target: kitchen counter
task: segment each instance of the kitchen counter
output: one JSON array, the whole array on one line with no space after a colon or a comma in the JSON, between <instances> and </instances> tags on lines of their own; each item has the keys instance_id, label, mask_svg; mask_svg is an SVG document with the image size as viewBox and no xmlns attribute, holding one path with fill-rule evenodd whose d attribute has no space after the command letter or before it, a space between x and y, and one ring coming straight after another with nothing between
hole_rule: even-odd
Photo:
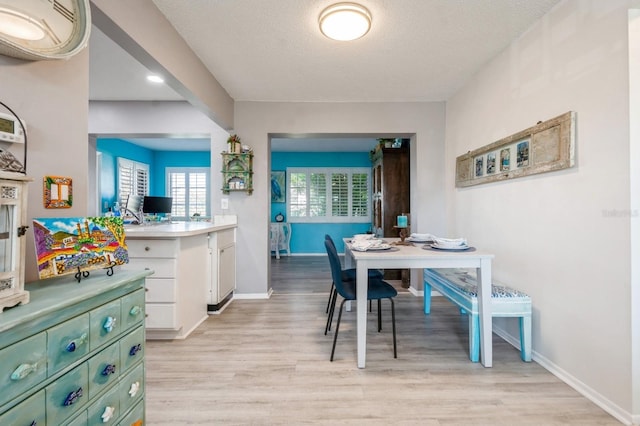
<instances>
[{"instance_id":1,"label":"kitchen counter","mask_svg":"<svg viewBox=\"0 0 640 426\"><path fill-rule=\"evenodd\" d=\"M177 222L142 225L125 225L124 229L127 236L134 238L140 237L149 238L156 238L179 237L193 236L205 233L215 232L223 230L237 227L237 216L226 215L224 216L215 216L213 222Z\"/></svg>"},{"instance_id":2,"label":"kitchen counter","mask_svg":"<svg viewBox=\"0 0 640 426\"><path fill-rule=\"evenodd\" d=\"M207 318L208 312L219 313L222 307L232 299L235 286L235 239L237 224L237 216L214 216L213 222L182 222L141 225L125 225L125 231L129 260L122 268L132 270L151 270L155 272L146 279L145 307L147 316L146 327L146 339L184 339Z\"/></svg>"}]
</instances>

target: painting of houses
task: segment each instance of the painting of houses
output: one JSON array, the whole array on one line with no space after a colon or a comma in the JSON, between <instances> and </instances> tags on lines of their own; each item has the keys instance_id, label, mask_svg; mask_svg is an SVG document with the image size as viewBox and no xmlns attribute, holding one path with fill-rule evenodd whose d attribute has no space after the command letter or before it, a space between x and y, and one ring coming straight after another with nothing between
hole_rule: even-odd
<instances>
[{"instance_id":1,"label":"painting of houses","mask_svg":"<svg viewBox=\"0 0 640 426\"><path fill-rule=\"evenodd\" d=\"M35 244L39 277L41 279L123 264L128 262L128 255L122 218L113 217L74 217L72 218L37 218L33 220Z\"/></svg>"}]
</instances>

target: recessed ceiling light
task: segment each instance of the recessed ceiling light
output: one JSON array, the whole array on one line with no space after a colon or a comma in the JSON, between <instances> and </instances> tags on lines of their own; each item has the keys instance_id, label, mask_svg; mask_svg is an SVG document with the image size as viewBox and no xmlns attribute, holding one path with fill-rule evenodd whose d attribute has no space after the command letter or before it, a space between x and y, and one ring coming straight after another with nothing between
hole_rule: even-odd
<instances>
[{"instance_id":1,"label":"recessed ceiling light","mask_svg":"<svg viewBox=\"0 0 640 426\"><path fill-rule=\"evenodd\" d=\"M356 3L338 3L328 7L322 11L319 17L319 24L321 32L326 36L332 39L340 41L351 41L362 37L370 30L372 18L370 12L363 6Z\"/></svg>"},{"instance_id":2,"label":"recessed ceiling light","mask_svg":"<svg viewBox=\"0 0 640 426\"><path fill-rule=\"evenodd\" d=\"M147 78L148 81L155 83L164 83L164 79L160 76L156 75L148 75Z\"/></svg>"},{"instance_id":3,"label":"recessed ceiling light","mask_svg":"<svg viewBox=\"0 0 640 426\"><path fill-rule=\"evenodd\" d=\"M34 41L43 39L45 37L46 31L40 22L34 18L26 14L10 9L11 8L0 7L0 32L10 36L24 40Z\"/></svg>"}]
</instances>

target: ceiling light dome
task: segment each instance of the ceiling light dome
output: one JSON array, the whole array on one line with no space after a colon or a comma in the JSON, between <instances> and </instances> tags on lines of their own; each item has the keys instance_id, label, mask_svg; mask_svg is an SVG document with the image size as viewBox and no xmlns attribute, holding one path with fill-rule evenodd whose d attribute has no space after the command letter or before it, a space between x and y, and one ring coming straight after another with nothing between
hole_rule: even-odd
<instances>
[{"instance_id":1,"label":"ceiling light dome","mask_svg":"<svg viewBox=\"0 0 640 426\"><path fill-rule=\"evenodd\" d=\"M372 17L370 13L365 7L355 3L338 3L328 7L322 11L319 17L319 24L321 32L326 36L332 39L340 41L351 41L362 37L370 30Z\"/></svg>"}]
</instances>

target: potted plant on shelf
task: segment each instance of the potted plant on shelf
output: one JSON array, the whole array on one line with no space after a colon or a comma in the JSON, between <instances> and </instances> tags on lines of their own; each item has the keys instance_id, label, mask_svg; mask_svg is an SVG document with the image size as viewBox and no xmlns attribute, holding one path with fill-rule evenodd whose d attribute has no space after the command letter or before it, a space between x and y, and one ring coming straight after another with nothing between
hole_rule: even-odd
<instances>
[{"instance_id":1,"label":"potted plant on shelf","mask_svg":"<svg viewBox=\"0 0 640 426\"><path fill-rule=\"evenodd\" d=\"M240 137L236 134L232 134L227 140L228 145L229 143L229 152L232 153L241 153L241 141Z\"/></svg>"}]
</instances>

